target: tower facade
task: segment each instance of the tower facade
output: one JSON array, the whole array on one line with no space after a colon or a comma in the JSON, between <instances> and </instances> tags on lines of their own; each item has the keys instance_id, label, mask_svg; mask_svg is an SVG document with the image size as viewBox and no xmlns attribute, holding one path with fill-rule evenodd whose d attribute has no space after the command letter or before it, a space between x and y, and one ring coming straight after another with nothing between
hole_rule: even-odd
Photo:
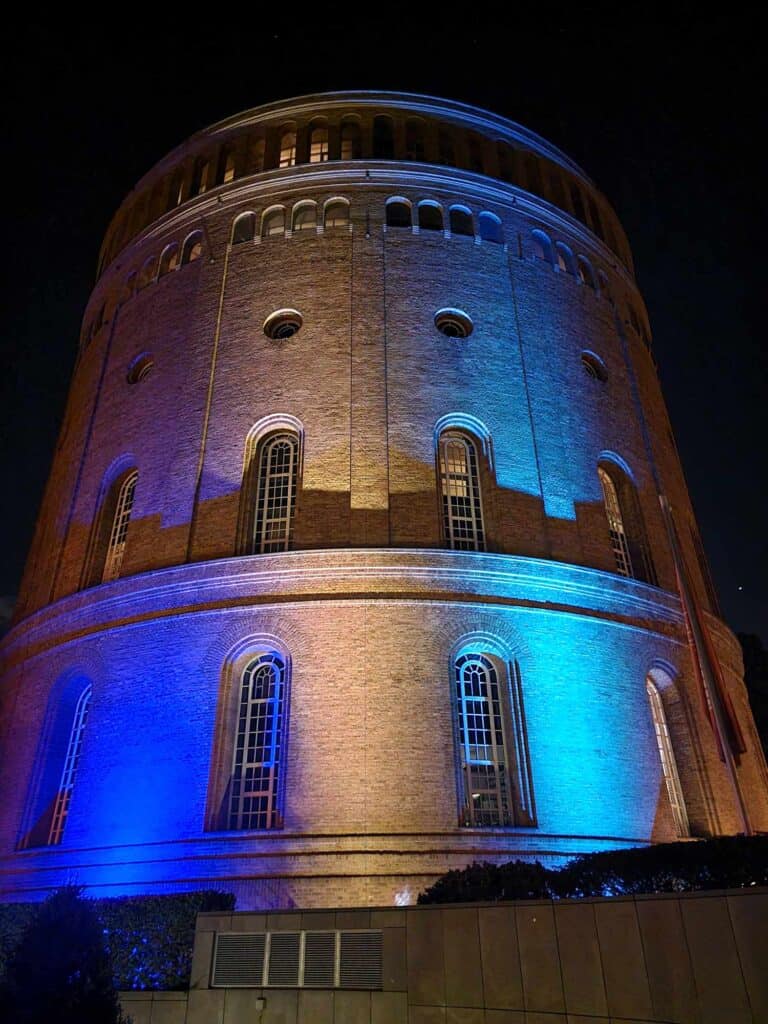
<instances>
[{"instance_id":1,"label":"tower facade","mask_svg":"<svg viewBox=\"0 0 768 1024\"><path fill-rule=\"evenodd\" d=\"M458 103L402 94L337 93L266 105L202 130L154 167L123 202L106 234L61 434L11 631L4 641L0 886L5 899L29 899L72 879L96 896L216 887L236 890L240 908L405 903L438 875L474 860L561 859L584 851L768 828L768 780L744 688L739 645L719 615L650 349L650 331L624 231L606 200L580 168L551 144L512 122Z\"/></svg>"}]
</instances>

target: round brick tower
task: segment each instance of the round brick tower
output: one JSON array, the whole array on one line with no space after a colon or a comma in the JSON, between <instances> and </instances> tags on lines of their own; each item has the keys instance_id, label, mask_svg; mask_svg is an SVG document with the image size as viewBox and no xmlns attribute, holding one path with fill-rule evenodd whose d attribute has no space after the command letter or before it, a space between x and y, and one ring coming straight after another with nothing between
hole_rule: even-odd
<instances>
[{"instance_id":1,"label":"round brick tower","mask_svg":"<svg viewBox=\"0 0 768 1024\"><path fill-rule=\"evenodd\" d=\"M239 908L407 902L437 875L472 861L528 857L556 861L583 851L768 828L766 770L743 686L739 646L719 615L651 354L649 326L624 233L606 200L574 162L536 134L490 113L431 97L363 92L310 96L259 107L198 133L154 167L125 200L106 233L64 422L12 630L4 642L0 882L4 899L31 899L68 880L99 896L216 887L236 890Z\"/></svg>"}]
</instances>

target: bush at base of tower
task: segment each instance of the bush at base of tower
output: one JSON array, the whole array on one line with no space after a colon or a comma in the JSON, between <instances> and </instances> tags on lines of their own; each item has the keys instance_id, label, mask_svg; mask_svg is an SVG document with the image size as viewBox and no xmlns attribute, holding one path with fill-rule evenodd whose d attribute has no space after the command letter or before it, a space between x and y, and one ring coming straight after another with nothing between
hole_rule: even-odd
<instances>
[{"instance_id":1,"label":"bush at base of tower","mask_svg":"<svg viewBox=\"0 0 768 1024\"><path fill-rule=\"evenodd\" d=\"M501 865L474 863L463 869L449 872L418 897L418 903L489 902L520 899L556 899L729 889L768 885L768 836L751 836L721 837L695 842L683 842L581 855L559 869L549 869L537 862L514 861Z\"/></svg>"},{"instance_id":2,"label":"bush at base of tower","mask_svg":"<svg viewBox=\"0 0 768 1024\"><path fill-rule=\"evenodd\" d=\"M232 894L206 890L172 895L80 900L95 914L110 963L114 987L118 990L182 990L188 988L196 917L203 912L232 912L235 900ZM42 904L0 904L0 987L4 983L23 935L33 922L38 922L50 900ZM59 941L54 929L49 932L47 941L52 946Z\"/></svg>"}]
</instances>

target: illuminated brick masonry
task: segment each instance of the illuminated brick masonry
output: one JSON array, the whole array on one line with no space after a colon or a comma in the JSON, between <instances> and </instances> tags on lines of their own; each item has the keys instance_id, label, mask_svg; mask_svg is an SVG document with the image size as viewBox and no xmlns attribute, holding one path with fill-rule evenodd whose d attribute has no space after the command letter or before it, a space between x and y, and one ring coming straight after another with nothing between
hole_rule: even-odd
<instances>
[{"instance_id":1,"label":"illuminated brick masonry","mask_svg":"<svg viewBox=\"0 0 768 1024\"><path fill-rule=\"evenodd\" d=\"M4 641L0 878L4 899L40 898L53 885L76 880L97 896L216 887L236 890L240 907L384 905L408 901L439 874L477 859L541 858L553 862L577 852L768 828L766 769L743 688L740 649L718 612L650 350L649 329L624 233L604 197L569 157L519 125L458 103L401 94L342 93L306 97L257 108L200 132L149 171L122 205L107 232L58 447L23 583L15 627Z\"/></svg>"}]
</instances>

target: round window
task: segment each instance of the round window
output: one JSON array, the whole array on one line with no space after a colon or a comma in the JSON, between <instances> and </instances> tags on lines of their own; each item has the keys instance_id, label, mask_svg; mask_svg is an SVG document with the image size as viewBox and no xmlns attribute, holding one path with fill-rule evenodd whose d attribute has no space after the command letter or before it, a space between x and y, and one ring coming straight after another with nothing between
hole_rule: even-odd
<instances>
[{"instance_id":1,"label":"round window","mask_svg":"<svg viewBox=\"0 0 768 1024\"><path fill-rule=\"evenodd\" d=\"M609 378L604 364L600 358L593 353L585 351L581 355L582 366L587 374L594 379L604 382Z\"/></svg>"},{"instance_id":2,"label":"round window","mask_svg":"<svg viewBox=\"0 0 768 1024\"><path fill-rule=\"evenodd\" d=\"M285 340L296 334L302 326L303 318L299 312L293 309L281 309L270 315L265 321L263 326L264 332L268 337L274 340Z\"/></svg>"},{"instance_id":3,"label":"round window","mask_svg":"<svg viewBox=\"0 0 768 1024\"><path fill-rule=\"evenodd\" d=\"M446 336L452 338L466 338L472 333L473 323L466 313L458 309L446 308L438 311L435 315L434 321L437 329Z\"/></svg>"},{"instance_id":4,"label":"round window","mask_svg":"<svg viewBox=\"0 0 768 1024\"><path fill-rule=\"evenodd\" d=\"M127 380L130 385L136 384L148 377L152 371L154 366L154 360L151 354L147 353L143 353L138 356L130 363L127 373Z\"/></svg>"}]
</instances>

